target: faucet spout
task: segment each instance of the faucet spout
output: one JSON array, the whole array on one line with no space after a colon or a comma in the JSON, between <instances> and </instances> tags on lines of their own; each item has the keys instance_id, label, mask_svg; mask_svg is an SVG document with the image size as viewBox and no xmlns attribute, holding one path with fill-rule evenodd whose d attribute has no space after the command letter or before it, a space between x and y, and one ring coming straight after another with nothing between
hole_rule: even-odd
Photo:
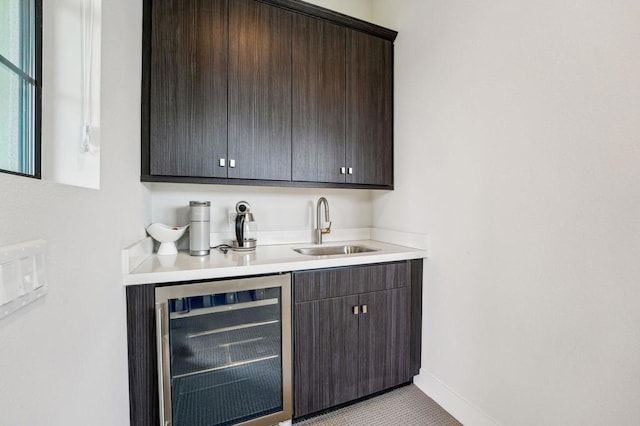
<instances>
[{"instance_id":1,"label":"faucet spout","mask_svg":"<svg viewBox=\"0 0 640 426\"><path fill-rule=\"evenodd\" d=\"M330 233L331 225L329 210L329 205L327 200L325 197L321 197L317 202L316 217L315 240L314 242L317 244L322 244L322 235ZM322 228L321 213L321 207L323 203L324 205L325 222L328 222L328 228Z\"/></svg>"}]
</instances>

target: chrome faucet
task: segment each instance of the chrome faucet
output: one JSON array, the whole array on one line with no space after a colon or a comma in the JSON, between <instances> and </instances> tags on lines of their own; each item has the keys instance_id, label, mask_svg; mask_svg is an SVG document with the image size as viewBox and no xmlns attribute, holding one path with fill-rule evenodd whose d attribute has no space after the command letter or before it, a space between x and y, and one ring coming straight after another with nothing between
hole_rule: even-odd
<instances>
[{"instance_id":1,"label":"chrome faucet","mask_svg":"<svg viewBox=\"0 0 640 426\"><path fill-rule=\"evenodd\" d=\"M322 197L317 201L316 224L316 228L314 232L316 244L322 244L322 234L330 234L331 224L329 210L329 205L327 199ZM322 228L321 215L321 206L324 202L325 219L330 225L326 228Z\"/></svg>"}]
</instances>

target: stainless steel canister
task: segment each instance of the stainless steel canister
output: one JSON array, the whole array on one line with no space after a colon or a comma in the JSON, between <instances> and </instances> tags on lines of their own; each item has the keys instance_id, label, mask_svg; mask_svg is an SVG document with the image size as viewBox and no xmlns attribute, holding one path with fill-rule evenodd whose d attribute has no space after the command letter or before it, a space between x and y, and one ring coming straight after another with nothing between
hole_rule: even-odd
<instances>
[{"instance_id":1,"label":"stainless steel canister","mask_svg":"<svg viewBox=\"0 0 640 426\"><path fill-rule=\"evenodd\" d=\"M190 223L190 236L189 240L190 250L190 255L195 256L202 256L210 254L210 201L190 201L190 209L189 213Z\"/></svg>"}]
</instances>

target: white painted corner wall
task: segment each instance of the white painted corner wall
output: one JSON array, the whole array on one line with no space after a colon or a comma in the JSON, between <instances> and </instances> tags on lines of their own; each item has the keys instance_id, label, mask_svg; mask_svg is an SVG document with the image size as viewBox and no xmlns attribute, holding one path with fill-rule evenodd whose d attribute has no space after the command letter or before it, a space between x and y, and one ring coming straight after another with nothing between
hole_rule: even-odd
<instances>
[{"instance_id":1,"label":"white painted corner wall","mask_svg":"<svg viewBox=\"0 0 640 426\"><path fill-rule=\"evenodd\" d=\"M373 225L430 234L430 257L425 263L422 371L416 383L466 425L581 425L630 424L640 417L640 261L640 78L640 2L633 0L606 2L593 0L532 2L520 0L471 1L373 0L375 22L399 31L395 46L395 192L375 193Z\"/></svg>"}]
</instances>

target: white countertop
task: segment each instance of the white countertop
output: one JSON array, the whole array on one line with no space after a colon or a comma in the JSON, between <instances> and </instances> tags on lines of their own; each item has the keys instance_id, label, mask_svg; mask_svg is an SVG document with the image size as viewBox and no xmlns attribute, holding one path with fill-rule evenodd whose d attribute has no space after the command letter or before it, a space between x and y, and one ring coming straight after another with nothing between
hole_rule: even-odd
<instances>
[{"instance_id":1,"label":"white countertop","mask_svg":"<svg viewBox=\"0 0 640 426\"><path fill-rule=\"evenodd\" d=\"M299 254L292 249L302 247L313 247L312 243L287 244L258 246L254 252L237 252L230 250L225 254L213 248L209 256L191 256L185 251L181 251L176 255L164 256L152 255L148 257L130 272L124 275L124 285L133 285L234 277L293 271L396 261L423 258L427 257L427 251L373 240L357 240L359 241L327 242L322 246L329 246L349 244L366 246L378 250L370 252L345 255L313 256Z\"/></svg>"}]
</instances>

